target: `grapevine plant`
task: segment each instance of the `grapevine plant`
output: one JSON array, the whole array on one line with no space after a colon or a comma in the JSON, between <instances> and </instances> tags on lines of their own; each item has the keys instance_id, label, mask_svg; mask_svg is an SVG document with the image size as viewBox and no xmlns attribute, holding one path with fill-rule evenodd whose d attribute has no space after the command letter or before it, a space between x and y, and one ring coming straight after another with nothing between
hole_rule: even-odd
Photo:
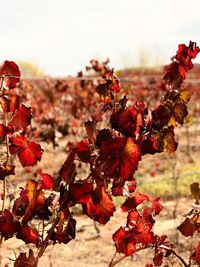
<instances>
[{"instance_id":1,"label":"grapevine plant","mask_svg":"<svg viewBox=\"0 0 200 267\"><path fill-rule=\"evenodd\" d=\"M114 197L119 196L124 197L124 202L121 206L122 210L127 213L127 221L126 226L121 226L113 235L116 251L108 266L111 267L132 254L148 248L155 251L152 263L147 263L145 267L164 265L164 258L173 255L185 266L200 264L200 242L195 248L188 261L178 254L165 235L159 236L152 231L157 216L163 208L159 197L152 199L147 195L137 190L137 183L134 175L138 168L139 163L144 155L165 152L174 152L177 147L174 130L178 124L182 125L187 115L187 104L190 98L189 89L183 86L183 81L188 70L192 69L193 65L192 61L200 51L199 47L194 42L190 42L188 46L181 44L171 64L166 67L163 82L165 93L161 102L155 109L151 110L143 102L135 101L131 105L126 96L121 93L120 83L113 70L106 65L100 65L97 61L93 61L93 69L102 74L102 81L96 87L96 91L99 95L99 103L94 113L89 120L85 122L87 137L78 143L71 145L65 161L57 174L53 177L47 173L39 172L36 178L28 180L25 187L21 189L20 195L16 198L12 209L6 208L6 182L10 176L15 174L14 156L16 155L22 167L36 166L37 162L41 160L43 151L40 145L33 140L28 140L24 131L30 126L32 116L31 109L24 104L16 87L20 77L19 67L13 61L5 61L0 69L0 90L1 111L0 136L2 149L0 169L0 179L3 185L0 216L0 231L1 243L14 236L22 240L27 244L32 243L37 249L19 254L14 263L15 267L24 266L35 267L49 245L59 243L68 244L76 235L76 221L71 210L76 204L81 204L83 212L92 219L101 224L106 224L115 213ZM178 229L184 236L192 236L200 232L200 216L199 207L200 191L198 182L191 185L191 191L196 203ZM84 168L86 164L88 168L87 177L82 178L77 166ZM144 206L140 205L144 202Z\"/></svg>"}]
</instances>

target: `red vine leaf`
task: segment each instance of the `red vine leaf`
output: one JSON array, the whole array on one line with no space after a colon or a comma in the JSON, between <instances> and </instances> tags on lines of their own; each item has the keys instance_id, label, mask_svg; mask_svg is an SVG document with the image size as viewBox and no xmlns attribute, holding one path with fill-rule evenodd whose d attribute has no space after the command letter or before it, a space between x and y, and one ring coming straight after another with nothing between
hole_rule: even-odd
<instances>
[{"instance_id":1,"label":"red vine leaf","mask_svg":"<svg viewBox=\"0 0 200 267\"><path fill-rule=\"evenodd\" d=\"M126 256L130 256L132 254L136 251L136 247L133 241L135 233L133 232L135 231L126 231L124 227L121 227L114 233L113 238L114 243L115 241L116 248L118 253L122 253L126 255Z\"/></svg>"},{"instance_id":2,"label":"red vine leaf","mask_svg":"<svg viewBox=\"0 0 200 267\"><path fill-rule=\"evenodd\" d=\"M24 188L21 193L19 198L15 201L13 209L15 213L16 214L22 216L23 216L23 223L27 223L30 220L35 216L35 214L43 212L45 205L45 200L44 195L42 191L38 186L38 182L32 179L31 179L27 182L25 190Z\"/></svg>"},{"instance_id":3,"label":"red vine leaf","mask_svg":"<svg viewBox=\"0 0 200 267\"><path fill-rule=\"evenodd\" d=\"M43 150L42 150L40 145L34 142L28 142L26 138L25 137L21 135L22 136L12 137L10 139L11 144L9 147L10 153L13 154L17 154L20 162L21 163L23 167L32 166L36 164L37 162L41 160Z\"/></svg>"},{"instance_id":4,"label":"red vine leaf","mask_svg":"<svg viewBox=\"0 0 200 267\"><path fill-rule=\"evenodd\" d=\"M89 200L91 196L89 195L92 193L93 189L93 184L88 182L84 180L81 180L71 185L70 190L72 200L77 203L85 203Z\"/></svg>"},{"instance_id":5,"label":"red vine leaf","mask_svg":"<svg viewBox=\"0 0 200 267\"><path fill-rule=\"evenodd\" d=\"M136 207L144 201L149 201L149 197L145 194L144 194L137 192L136 192L134 196L129 198L122 204L121 209L124 211L129 211L136 208Z\"/></svg>"},{"instance_id":6,"label":"red vine leaf","mask_svg":"<svg viewBox=\"0 0 200 267\"><path fill-rule=\"evenodd\" d=\"M188 218L186 218L181 225L180 224L177 228L183 235L187 237L189 236L193 236L194 233L196 229L195 224Z\"/></svg>"},{"instance_id":7,"label":"red vine leaf","mask_svg":"<svg viewBox=\"0 0 200 267\"><path fill-rule=\"evenodd\" d=\"M4 113L11 112L15 112L15 110L19 109L20 103L20 96L16 94L10 96L9 97L5 96L4 95L1 99L2 110L3 108Z\"/></svg>"},{"instance_id":8,"label":"red vine leaf","mask_svg":"<svg viewBox=\"0 0 200 267\"><path fill-rule=\"evenodd\" d=\"M193 260L198 264L200 264L200 242L199 242L191 258Z\"/></svg>"},{"instance_id":9,"label":"red vine leaf","mask_svg":"<svg viewBox=\"0 0 200 267\"><path fill-rule=\"evenodd\" d=\"M82 140L81 142L78 142L77 147L77 154L81 161L88 163L92 162L91 161L91 154L88 140L84 139L86 140Z\"/></svg>"},{"instance_id":10,"label":"red vine leaf","mask_svg":"<svg viewBox=\"0 0 200 267\"><path fill-rule=\"evenodd\" d=\"M60 220L56 229L56 231L54 231L51 237L51 240L53 240L55 244L57 240L59 242L57 243L62 243L66 244L70 242L71 240L75 239L76 235L76 220L71 217L68 218L68 221L66 226L64 229L64 223L65 219L63 211L62 213L61 211Z\"/></svg>"},{"instance_id":11,"label":"red vine leaf","mask_svg":"<svg viewBox=\"0 0 200 267\"><path fill-rule=\"evenodd\" d=\"M161 203L160 202L160 197L158 197L153 200L151 205L152 209L153 216L155 216L159 214L163 207Z\"/></svg>"},{"instance_id":12,"label":"red vine leaf","mask_svg":"<svg viewBox=\"0 0 200 267\"><path fill-rule=\"evenodd\" d=\"M20 129L25 129L31 122L32 115L30 110L31 109L22 104L20 104L20 106L18 110L17 109L9 122L13 127L14 125L15 131L18 131Z\"/></svg>"},{"instance_id":13,"label":"red vine leaf","mask_svg":"<svg viewBox=\"0 0 200 267\"><path fill-rule=\"evenodd\" d=\"M117 179L119 180L115 179L113 180L112 193L113 196L128 196L134 192L136 188L136 181L133 177L133 179L129 181L126 181L122 179Z\"/></svg>"},{"instance_id":14,"label":"red vine leaf","mask_svg":"<svg viewBox=\"0 0 200 267\"><path fill-rule=\"evenodd\" d=\"M137 169L138 167L138 163L141 157L140 149L139 149L138 145L134 143L134 141L130 138L117 137L114 139L109 141L103 142L103 143L100 149L100 154L99 159L101 163L101 167L106 176L110 177L120 177L123 179L128 180L134 173Z\"/></svg>"},{"instance_id":15,"label":"red vine leaf","mask_svg":"<svg viewBox=\"0 0 200 267\"><path fill-rule=\"evenodd\" d=\"M90 142L90 143L94 144L95 142L95 131L96 125L94 121L87 121L85 124L86 131L88 136L88 138Z\"/></svg>"},{"instance_id":16,"label":"red vine leaf","mask_svg":"<svg viewBox=\"0 0 200 267\"><path fill-rule=\"evenodd\" d=\"M72 199L73 199L78 203L83 204L83 207L86 214L91 218L97 221L102 224L106 224L109 220L110 218L113 214L115 210L114 203L113 205L112 199L106 190L105 186L97 186L94 190L92 183L84 182L80 181L80 182L73 185L72 184L71 191Z\"/></svg>"},{"instance_id":17,"label":"red vine leaf","mask_svg":"<svg viewBox=\"0 0 200 267\"><path fill-rule=\"evenodd\" d=\"M65 162L61 168L59 172L59 177L63 180L68 184L71 184L73 182L76 175L76 166L74 162L75 158L75 150L72 150L68 157L67 158Z\"/></svg>"},{"instance_id":18,"label":"red vine leaf","mask_svg":"<svg viewBox=\"0 0 200 267\"><path fill-rule=\"evenodd\" d=\"M20 227L20 222L14 218L13 214L10 210L6 209L5 209L3 213L0 210L0 232L3 238L4 236L5 240L12 237L15 233L19 231Z\"/></svg>"},{"instance_id":19,"label":"red vine leaf","mask_svg":"<svg viewBox=\"0 0 200 267\"><path fill-rule=\"evenodd\" d=\"M140 140L140 144L139 144L141 152L142 155L149 154L154 154L160 151L158 139L156 135L156 134L154 135L146 135L148 136L143 135Z\"/></svg>"},{"instance_id":20,"label":"red vine leaf","mask_svg":"<svg viewBox=\"0 0 200 267\"><path fill-rule=\"evenodd\" d=\"M99 149L103 143L103 142L112 140L112 138L113 140L112 135L109 129L103 129L99 131L96 137L96 144Z\"/></svg>"},{"instance_id":21,"label":"red vine leaf","mask_svg":"<svg viewBox=\"0 0 200 267\"><path fill-rule=\"evenodd\" d=\"M40 187L41 189L45 189L49 190L53 188L54 182L53 177L48 174L44 173L41 174L42 179L40 183Z\"/></svg>"},{"instance_id":22,"label":"red vine leaf","mask_svg":"<svg viewBox=\"0 0 200 267\"><path fill-rule=\"evenodd\" d=\"M18 67L15 62L6 60L0 68L0 76L5 76L4 81L4 87L7 89L11 89L15 88L17 83L19 82L20 72ZM6 77L7 76L9 77Z\"/></svg>"},{"instance_id":23,"label":"red vine leaf","mask_svg":"<svg viewBox=\"0 0 200 267\"><path fill-rule=\"evenodd\" d=\"M123 134L130 137L137 137L135 136L139 133L140 129L143 125L143 115L145 107L146 106L142 103L138 103L134 106L129 107L125 110L122 108L118 110L114 113L111 115L110 122L112 127Z\"/></svg>"},{"instance_id":24,"label":"red vine leaf","mask_svg":"<svg viewBox=\"0 0 200 267\"><path fill-rule=\"evenodd\" d=\"M0 124L0 137L5 137L6 135L13 134L14 130L13 126L11 125L5 126L4 124Z\"/></svg>"},{"instance_id":25,"label":"red vine leaf","mask_svg":"<svg viewBox=\"0 0 200 267\"><path fill-rule=\"evenodd\" d=\"M157 266L161 266L163 261L163 253L161 252L157 253L156 253L153 259L153 261L156 267Z\"/></svg>"},{"instance_id":26,"label":"red vine leaf","mask_svg":"<svg viewBox=\"0 0 200 267\"><path fill-rule=\"evenodd\" d=\"M26 244L30 243L37 244L39 240L39 234L37 230L28 226L29 225L22 225L20 229L16 236L18 239L22 239Z\"/></svg>"}]
</instances>

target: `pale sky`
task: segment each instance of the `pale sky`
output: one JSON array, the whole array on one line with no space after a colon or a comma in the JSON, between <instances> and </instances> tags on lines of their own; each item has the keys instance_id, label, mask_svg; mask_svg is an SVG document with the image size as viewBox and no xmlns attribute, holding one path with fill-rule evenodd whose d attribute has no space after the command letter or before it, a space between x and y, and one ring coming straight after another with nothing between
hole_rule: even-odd
<instances>
[{"instance_id":1,"label":"pale sky","mask_svg":"<svg viewBox=\"0 0 200 267\"><path fill-rule=\"evenodd\" d=\"M75 74L86 66L91 58L98 58L103 60L109 57L111 61L110 65L116 69L127 67L135 66L140 63L140 55L147 55L146 61L151 65L156 64L168 63L171 57L176 52L178 43L184 43L188 44L190 40L195 41L200 45L200 0L98 0L0 0L0 60L20 60L34 62L47 73L54 76L64 76L70 74ZM200 64L200 58L195 61Z\"/></svg>"}]
</instances>

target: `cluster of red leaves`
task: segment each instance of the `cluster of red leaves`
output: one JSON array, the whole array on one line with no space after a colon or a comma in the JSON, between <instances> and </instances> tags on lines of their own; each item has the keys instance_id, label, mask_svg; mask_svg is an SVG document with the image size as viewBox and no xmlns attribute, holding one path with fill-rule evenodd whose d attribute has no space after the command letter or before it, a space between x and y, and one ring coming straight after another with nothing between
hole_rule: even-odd
<instances>
[{"instance_id":1,"label":"cluster of red leaves","mask_svg":"<svg viewBox=\"0 0 200 267\"><path fill-rule=\"evenodd\" d=\"M137 206L144 201L149 201L148 196L137 193L136 195L124 203L121 207L123 211L129 211L127 221L126 227L121 227L117 230L113 236L113 239L116 245L117 252L123 253L127 256L129 256L142 246L144 248L150 246L156 245L159 239L152 231L153 226L155 222L153 217L160 213L162 206L160 202L159 203L159 198L154 199L151 204L151 208L145 208L141 211L137 211Z\"/></svg>"}]
</instances>

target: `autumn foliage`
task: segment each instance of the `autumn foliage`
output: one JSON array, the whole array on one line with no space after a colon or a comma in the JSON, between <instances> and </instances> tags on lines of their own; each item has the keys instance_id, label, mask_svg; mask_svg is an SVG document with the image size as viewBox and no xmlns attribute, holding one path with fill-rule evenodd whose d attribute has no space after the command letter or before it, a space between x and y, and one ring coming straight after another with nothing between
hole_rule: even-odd
<instances>
[{"instance_id":1,"label":"autumn foliage","mask_svg":"<svg viewBox=\"0 0 200 267\"><path fill-rule=\"evenodd\" d=\"M137 191L137 182L134 175L137 170L143 155L165 152L174 152L178 144L175 138L174 128L178 125L182 125L188 113L187 104L190 98L190 91L184 87L183 82L187 73L193 66L192 61L200 51L199 47L193 41L187 46L183 44L179 45L178 50L170 65L166 67L162 83L165 93L160 104L151 110L144 102L136 101L130 104L126 95L122 94L119 81L113 70L109 68L107 64L101 64L96 60L91 61L91 68L102 76L102 80L96 86L96 96L99 102L90 118L85 123L85 131L88 137L77 143L71 145L65 161L56 175L52 177L49 173L38 172L35 178L30 178L22 189L11 210L5 208L6 188L6 180L15 173L15 165L12 158L16 155L22 167L35 166L42 158L43 150L39 144L26 136L26 130L30 127L32 116L31 108L26 106L16 87L20 79L20 72L18 67L13 61L5 61L0 69L1 89L0 93L1 109L0 138L5 151L5 155L0 166L0 176L4 189L2 200L2 209L0 213L0 229L1 241L6 240L15 236L27 244L31 243L35 245L38 250L35 256L31 249L28 254L20 253L13 266L37 266L38 261L50 243L62 243L66 244L76 237L76 221L73 216L72 209L75 205L80 204L84 213L92 219L102 224L106 224L113 215L116 209L113 200L115 196L124 196L124 202L121 207L122 211L127 212L127 221L125 226L121 226L113 235L116 251L121 257L112 259L109 266L113 266L126 257L140 250L148 248L154 250L154 257L152 262L145 266L162 266L164 257L176 254L173 245L169 243L165 235L159 236L152 231L157 217L163 207L159 196L151 200L147 194ZM188 214L178 229L186 238L200 232L199 225L200 221L199 204L200 194L199 183L194 183L190 188L195 201L195 206ZM189 260L196 264L200 264L200 242L195 249ZM81 178L77 173L77 161L81 167L87 164L89 170L86 178ZM177 259L187 266L187 261L178 255ZM42 222L42 232L37 229L38 222ZM82 81L82 87L86 86L86 81ZM46 220L48 227L43 224Z\"/></svg>"}]
</instances>

